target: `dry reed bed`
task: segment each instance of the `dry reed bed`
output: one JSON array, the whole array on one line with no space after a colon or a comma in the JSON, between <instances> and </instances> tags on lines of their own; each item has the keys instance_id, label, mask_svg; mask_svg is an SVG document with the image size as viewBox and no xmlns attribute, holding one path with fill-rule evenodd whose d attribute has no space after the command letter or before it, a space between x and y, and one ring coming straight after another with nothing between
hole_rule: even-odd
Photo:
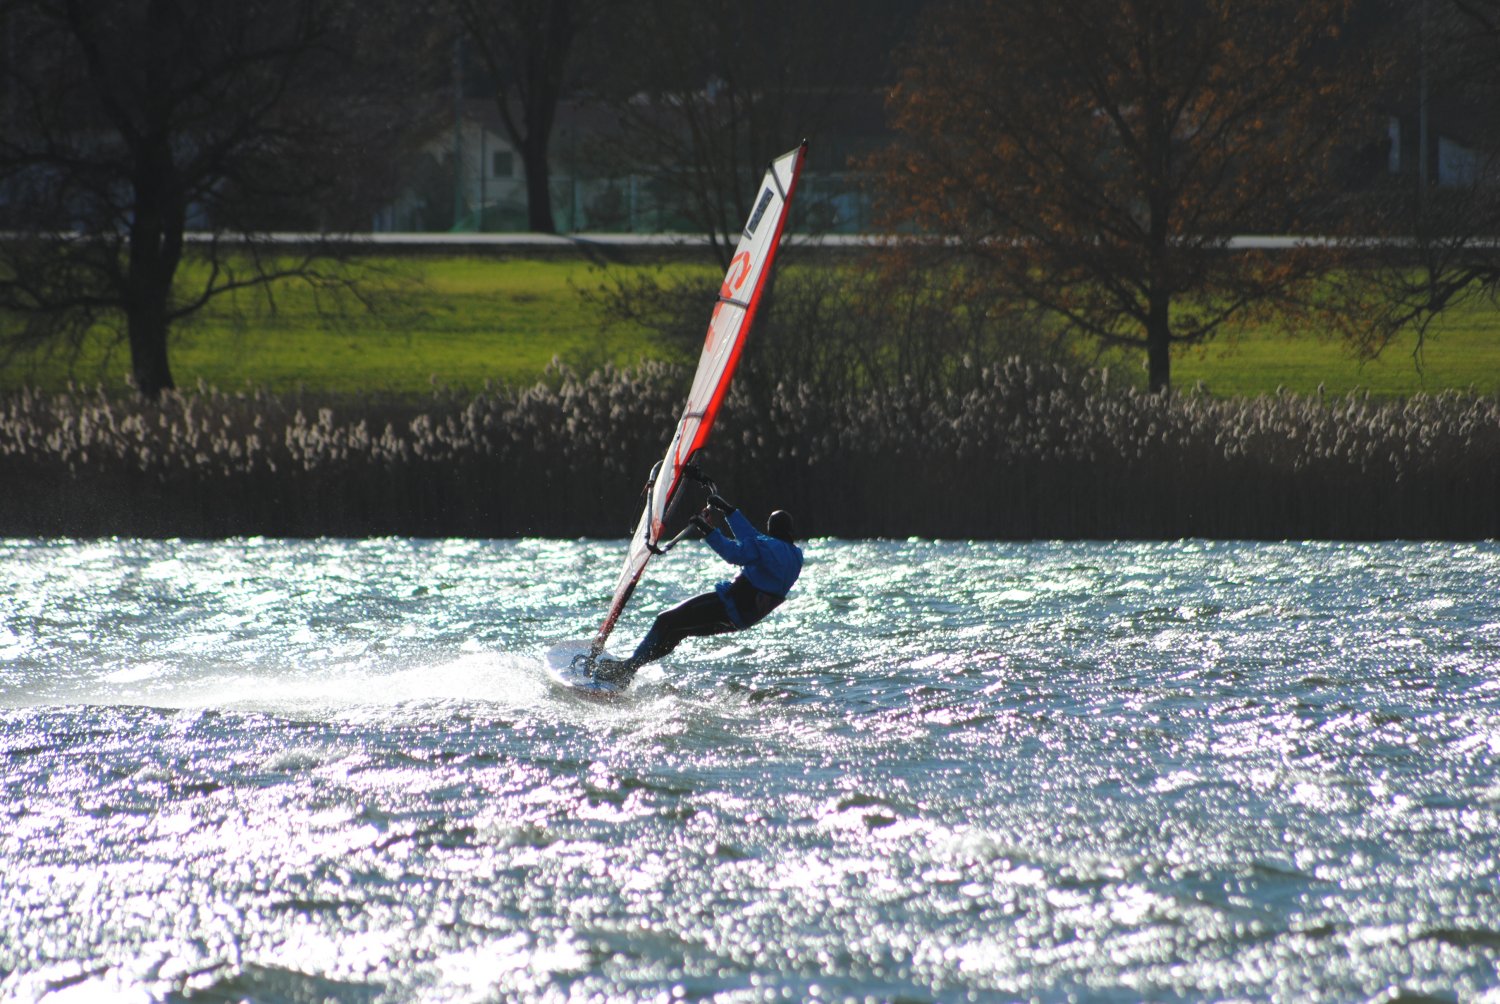
<instances>
[{"instance_id":1,"label":"dry reed bed","mask_svg":"<svg viewBox=\"0 0 1500 1004\"><path fill-rule=\"evenodd\" d=\"M1109 385L1108 376L1012 361L970 374L967 387L929 395L902 385L833 398L804 386L745 381L726 407L708 467L749 511L791 507L814 534L1008 538L1479 538L1500 536L1500 401L1448 394L1387 403L1365 397L1218 399L1192 393L1159 398ZM686 374L654 363L628 372L608 370L582 377L557 368L537 387L462 398L441 391L418 404L199 389L146 402L81 389L55 395L24 392L0 399L0 533L11 535L623 535L635 520L639 484L664 443L679 407Z\"/></svg>"}]
</instances>

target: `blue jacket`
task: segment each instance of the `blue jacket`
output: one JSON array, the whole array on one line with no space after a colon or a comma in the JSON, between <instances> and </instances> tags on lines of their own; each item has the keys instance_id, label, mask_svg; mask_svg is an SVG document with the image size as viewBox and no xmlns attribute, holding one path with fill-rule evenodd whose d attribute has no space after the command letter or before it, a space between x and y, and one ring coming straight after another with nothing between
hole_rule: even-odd
<instances>
[{"instance_id":1,"label":"blue jacket","mask_svg":"<svg viewBox=\"0 0 1500 1004\"><path fill-rule=\"evenodd\" d=\"M704 540L725 560L744 568L735 582L724 582L716 585L716 591L725 605L731 619L738 627L745 627L757 620L783 599L799 576L803 565L803 551L795 545L759 532L742 512L735 510L726 517L731 536L715 529ZM744 580L756 590L775 600L759 610L742 610L735 597L743 595L735 587L738 580Z\"/></svg>"}]
</instances>

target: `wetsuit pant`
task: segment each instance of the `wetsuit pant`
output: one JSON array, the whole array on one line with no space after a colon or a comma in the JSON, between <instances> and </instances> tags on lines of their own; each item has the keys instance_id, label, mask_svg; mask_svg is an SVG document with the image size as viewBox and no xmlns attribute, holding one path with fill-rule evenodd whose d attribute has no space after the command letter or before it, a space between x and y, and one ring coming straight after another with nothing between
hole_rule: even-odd
<instances>
[{"instance_id":1,"label":"wetsuit pant","mask_svg":"<svg viewBox=\"0 0 1500 1004\"><path fill-rule=\"evenodd\" d=\"M629 661L633 668L660 659L675 649L680 642L687 637L719 634L740 629L730 619L723 601L716 592L711 591L694 597L658 615L649 631L640 643Z\"/></svg>"}]
</instances>

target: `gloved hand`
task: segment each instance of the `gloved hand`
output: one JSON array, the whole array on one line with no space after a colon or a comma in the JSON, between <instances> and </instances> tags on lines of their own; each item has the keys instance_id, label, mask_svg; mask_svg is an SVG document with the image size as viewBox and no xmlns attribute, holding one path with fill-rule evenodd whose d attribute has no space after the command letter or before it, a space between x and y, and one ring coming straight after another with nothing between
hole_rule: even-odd
<instances>
[{"instance_id":1,"label":"gloved hand","mask_svg":"<svg viewBox=\"0 0 1500 1004\"><path fill-rule=\"evenodd\" d=\"M716 493L711 493L706 500L709 507L727 515L735 511L736 507L721 496Z\"/></svg>"},{"instance_id":2,"label":"gloved hand","mask_svg":"<svg viewBox=\"0 0 1500 1004\"><path fill-rule=\"evenodd\" d=\"M696 514L689 520L690 524L696 528L702 536L707 536L714 528L702 514Z\"/></svg>"}]
</instances>

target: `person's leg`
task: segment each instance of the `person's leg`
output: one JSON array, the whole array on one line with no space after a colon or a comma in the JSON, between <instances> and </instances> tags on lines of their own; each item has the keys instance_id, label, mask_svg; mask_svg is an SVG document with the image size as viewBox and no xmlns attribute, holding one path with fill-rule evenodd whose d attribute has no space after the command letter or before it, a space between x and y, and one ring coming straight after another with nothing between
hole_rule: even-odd
<instances>
[{"instance_id":1,"label":"person's leg","mask_svg":"<svg viewBox=\"0 0 1500 1004\"><path fill-rule=\"evenodd\" d=\"M660 614L629 660L634 668L661 658L671 652L686 637L711 635L735 630L736 626L730 621L722 601L715 592L709 592L692 598Z\"/></svg>"},{"instance_id":2,"label":"person's leg","mask_svg":"<svg viewBox=\"0 0 1500 1004\"><path fill-rule=\"evenodd\" d=\"M737 630L716 592L709 592L692 598L658 615L651 627L629 659L619 660L601 658L595 663L594 674L596 678L620 685L626 685L640 666L663 657L672 651L685 637L709 635Z\"/></svg>"}]
</instances>

